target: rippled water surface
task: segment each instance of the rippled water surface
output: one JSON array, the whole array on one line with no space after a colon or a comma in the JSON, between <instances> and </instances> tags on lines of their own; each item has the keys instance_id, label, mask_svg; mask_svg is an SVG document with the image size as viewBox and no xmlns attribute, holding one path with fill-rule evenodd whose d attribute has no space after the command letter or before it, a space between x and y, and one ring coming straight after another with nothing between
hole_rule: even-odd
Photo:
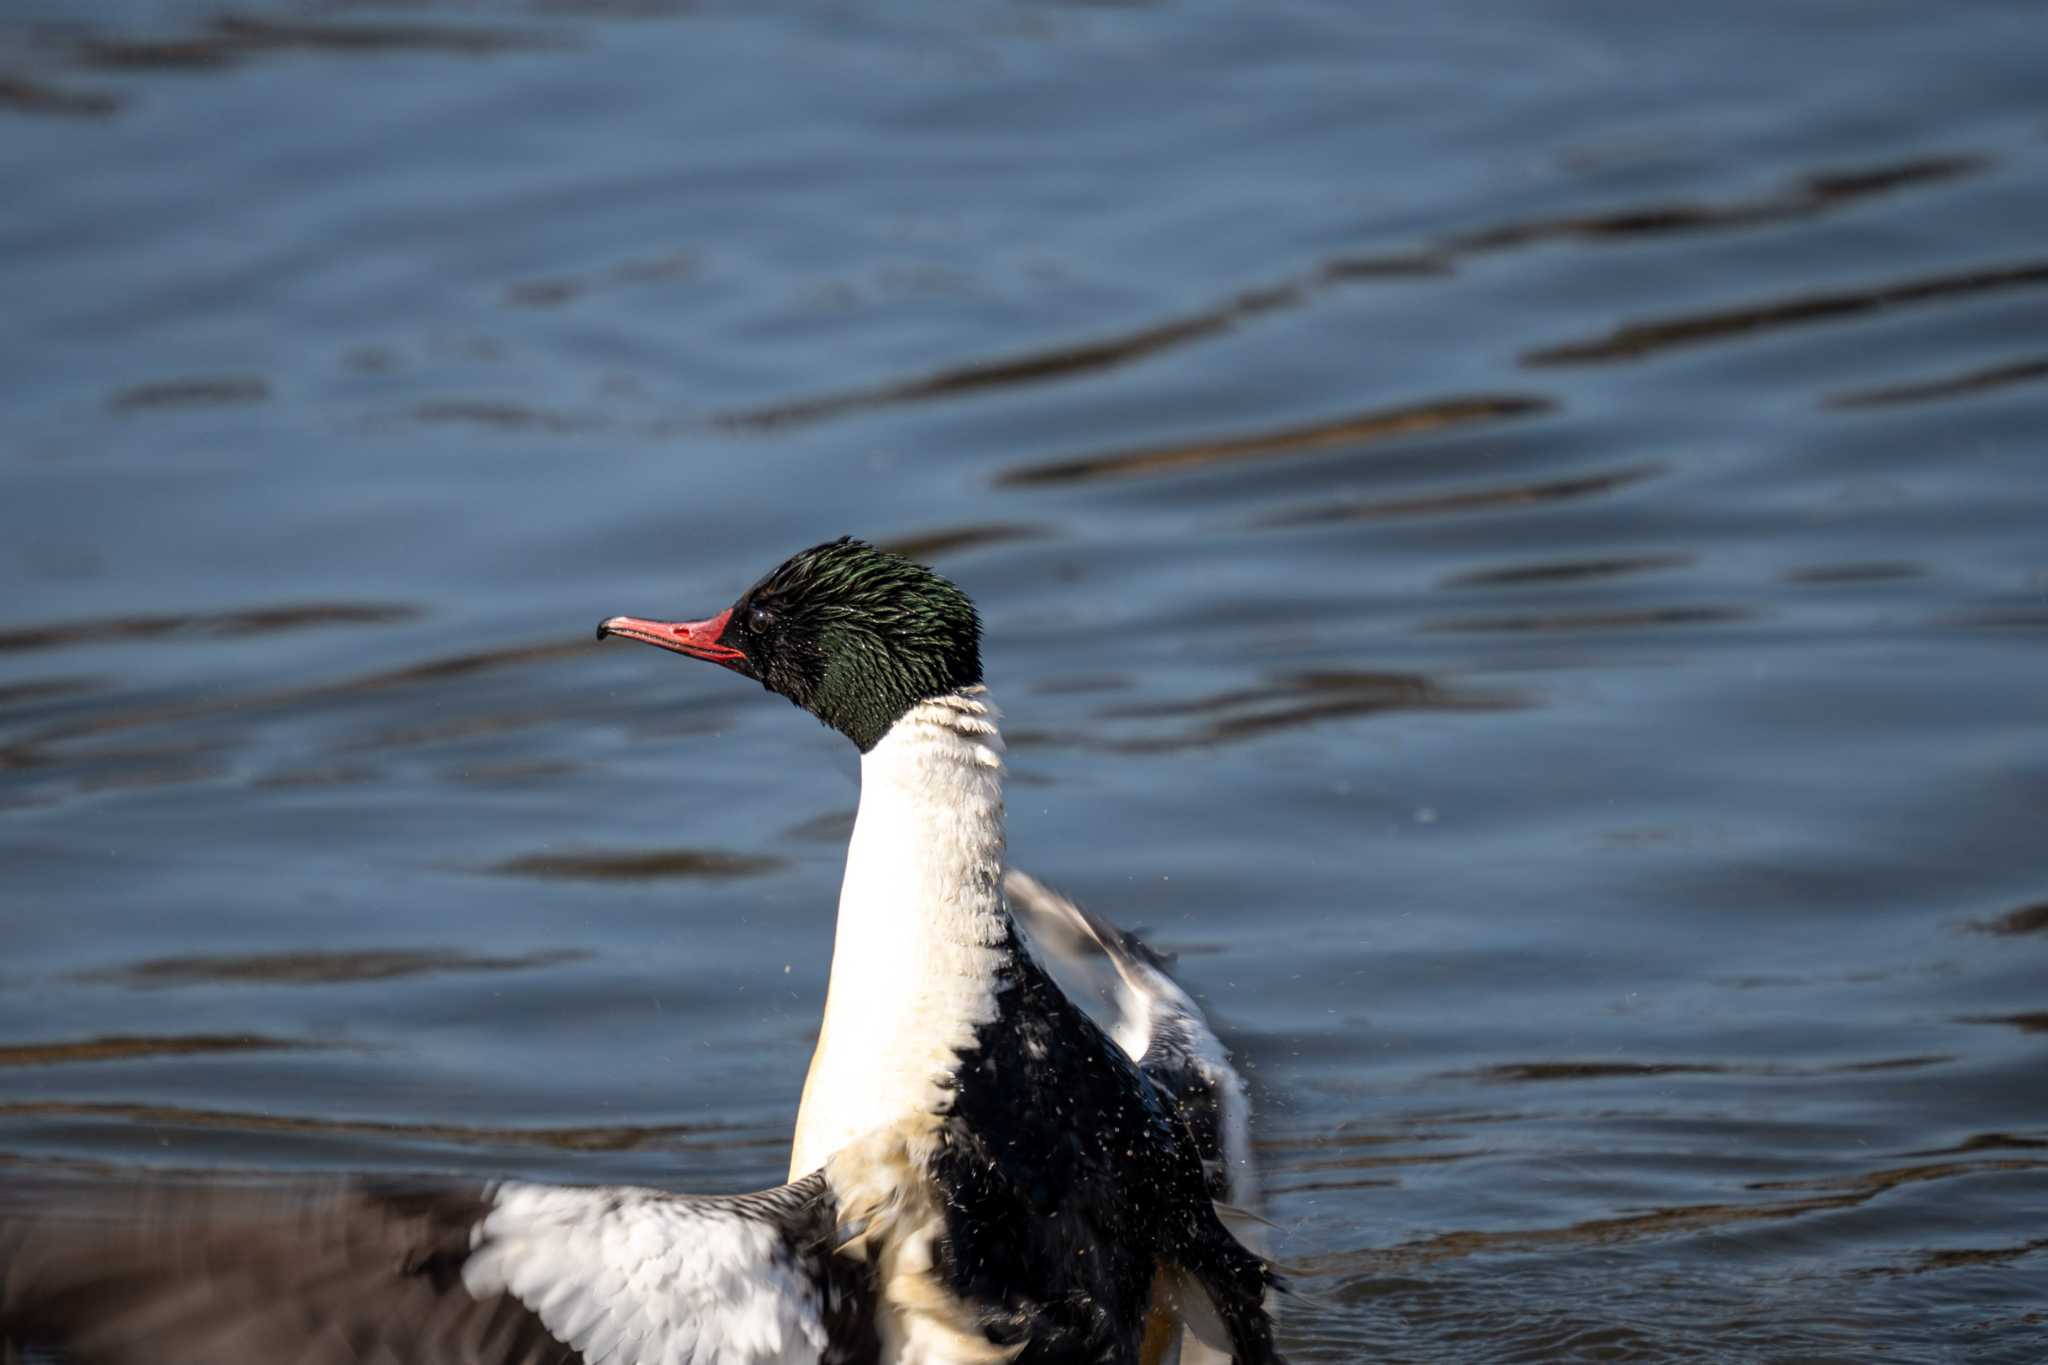
<instances>
[{"instance_id":1,"label":"rippled water surface","mask_svg":"<svg viewBox=\"0 0 2048 1365\"><path fill-rule=\"evenodd\" d=\"M0 23L0 587L0 1154L35 1167L493 1172L729 1190L776 1180L819 1009L854 766L840 739L732 676L588 638L603 613L701 615L796 547L851 530L931 558L978 597L1011 739L1013 857L1170 948L1255 1076L1295 1360L2032 1361L2048 1357L2048 125L2048 25L2035 7L1973 4L765 5L674 1L16 0Z\"/></svg>"}]
</instances>

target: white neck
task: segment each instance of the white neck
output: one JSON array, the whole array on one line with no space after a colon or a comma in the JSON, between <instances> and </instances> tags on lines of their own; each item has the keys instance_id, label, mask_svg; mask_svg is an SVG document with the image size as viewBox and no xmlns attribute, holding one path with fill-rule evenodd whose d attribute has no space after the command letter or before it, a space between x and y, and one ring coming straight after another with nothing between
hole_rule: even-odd
<instances>
[{"instance_id":1,"label":"white neck","mask_svg":"<svg viewBox=\"0 0 2048 1365\"><path fill-rule=\"evenodd\" d=\"M977 686L915 705L863 757L859 811L848 850L825 1013L798 1115L791 1162L792 1179L808 1174L852 1138L915 1113L939 1113L947 1101L942 1083L979 1026L995 1018L995 995L1011 957L1012 930L1000 889L1004 850L1001 768L1003 747L984 688Z\"/></svg>"}]
</instances>

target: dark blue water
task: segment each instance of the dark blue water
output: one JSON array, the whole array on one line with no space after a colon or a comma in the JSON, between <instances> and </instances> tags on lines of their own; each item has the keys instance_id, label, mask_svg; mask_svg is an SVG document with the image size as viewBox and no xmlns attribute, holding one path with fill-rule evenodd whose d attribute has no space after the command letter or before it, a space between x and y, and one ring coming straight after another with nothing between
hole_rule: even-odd
<instances>
[{"instance_id":1,"label":"dark blue water","mask_svg":"<svg viewBox=\"0 0 2048 1365\"><path fill-rule=\"evenodd\" d=\"M495 1171L729 1191L777 1179L820 1004L854 766L842 740L732 676L588 639L601 614L702 615L799 546L851 531L930 557L980 601L1011 742L1014 858L1172 949L1257 1081L1278 1248L1301 1290L1285 1330L1295 1360L2030 1361L2048 1357L2048 778L2048 26L2034 7L1990 5L747 5L654 0L257 4L15 0L0 31L0 1155L42 1169Z\"/></svg>"}]
</instances>

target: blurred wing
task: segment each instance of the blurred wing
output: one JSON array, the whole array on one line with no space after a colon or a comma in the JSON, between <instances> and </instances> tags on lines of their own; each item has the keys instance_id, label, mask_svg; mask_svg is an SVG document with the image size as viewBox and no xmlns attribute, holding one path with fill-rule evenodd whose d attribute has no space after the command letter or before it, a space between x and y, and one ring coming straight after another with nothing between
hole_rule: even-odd
<instances>
[{"instance_id":1,"label":"blurred wing","mask_svg":"<svg viewBox=\"0 0 2048 1365\"><path fill-rule=\"evenodd\" d=\"M1166 961L1147 945L1022 872L1009 869L1003 884L1011 909L1062 974L1078 974L1095 982L1109 1014L1103 1025L1152 1082L1170 1096L1201 1153L1211 1192L1225 1226L1250 1250L1265 1253L1264 1223L1257 1217L1260 1184L1249 1135L1250 1106L1244 1083L1200 1008L1172 978ZM1183 1276L1172 1290L1183 1329L1170 1337L1157 1365L1227 1365L1232 1359L1227 1328L1200 1285Z\"/></svg>"},{"instance_id":2,"label":"blurred wing","mask_svg":"<svg viewBox=\"0 0 2048 1365\"><path fill-rule=\"evenodd\" d=\"M62 1203L0 1210L0 1346L34 1345L91 1365L327 1365L371 1361L387 1365L619 1365L699 1361L818 1365L860 1357L873 1341L872 1300L861 1274L832 1254L835 1215L821 1176L758 1194L725 1198L670 1195L650 1190L501 1185L463 1190L380 1190L363 1187L267 1190L159 1186L127 1191L68 1192Z\"/></svg>"},{"instance_id":3,"label":"blurred wing","mask_svg":"<svg viewBox=\"0 0 2048 1365\"><path fill-rule=\"evenodd\" d=\"M1250 1143L1250 1111L1245 1084L1200 1008L1170 976L1166 961L1135 936L1122 931L1024 873L1011 868L1005 874L1004 887L1009 904L1033 938L1062 968L1098 978L1097 965L1106 964L1111 973L1104 992L1110 1015L1105 1027L1148 1077L1172 1097L1195 1140L1210 1176L1212 1198L1248 1212L1258 1204L1258 1180Z\"/></svg>"}]
</instances>

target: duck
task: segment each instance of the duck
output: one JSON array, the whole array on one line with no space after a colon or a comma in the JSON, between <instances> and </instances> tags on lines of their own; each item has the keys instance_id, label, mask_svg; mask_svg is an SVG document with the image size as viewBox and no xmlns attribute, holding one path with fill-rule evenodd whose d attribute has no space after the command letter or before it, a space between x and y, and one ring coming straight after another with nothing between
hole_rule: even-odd
<instances>
[{"instance_id":1,"label":"duck","mask_svg":"<svg viewBox=\"0 0 2048 1365\"><path fill-rule=\"evenodd\" d=\"M0 1185L0 1342L91 1365L230 1365L373 1360L398 1365L1000 1365L1276 1363L1272 1303L1284 1286L1258 1243L1245 1085L1203 1014L1156 952L1006 862L1000 715L982 679L980 618L966 593L927 566L845 536L792 555L715 615L693 621L610 615L596 636L640 642L753 679L848 739L860 753L860 800L846 855L822 1025L799 1100L786 1184L739 1195L684 1194L653 1188L347 1179L255 1185L108 1182L59 1194ZM1060 985L1048 961L1096 984L1091 1009Z\"/></svg>"}]
</instances>

